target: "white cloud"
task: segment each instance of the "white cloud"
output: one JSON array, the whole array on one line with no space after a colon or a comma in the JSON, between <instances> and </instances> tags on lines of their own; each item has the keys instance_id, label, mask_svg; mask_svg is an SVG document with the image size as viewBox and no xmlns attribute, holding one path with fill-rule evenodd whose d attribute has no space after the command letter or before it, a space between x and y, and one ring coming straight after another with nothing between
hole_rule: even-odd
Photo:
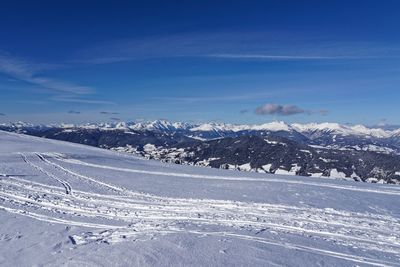
<instances>
[{"instance_id":1,"label":"white cloud","mask_svg":"<svg viewBox=\"0 0 400 267\"><path fill-rule=\"evenodd\" d=\"M301 108L295 105L286 105L278 104L268 103L258 107L254 110L257 115L270 115L287 116L299 114L306 114L308 115L319 114L323 116L328 115L329 111L324 109L318 110L309 110Z\"/></svg>"},{"instance_id":2,"label":"white cloud","mask_svg":"<svg viewBox=\"0 0 400 267\"><path fill-rule=\"evenodd\" d=\"M279 115L286 116L304 113L307 111L295 105L290 105L272 104L268 103L268 104L263 105L256 108L255 113L259 115Z\"/></svg>"}]
</instances>

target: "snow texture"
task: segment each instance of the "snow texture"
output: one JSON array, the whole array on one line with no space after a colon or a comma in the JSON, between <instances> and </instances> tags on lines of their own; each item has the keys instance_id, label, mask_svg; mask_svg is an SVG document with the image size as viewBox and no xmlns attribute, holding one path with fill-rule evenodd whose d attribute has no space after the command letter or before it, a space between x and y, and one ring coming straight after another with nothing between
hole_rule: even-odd
<instances>
[{"instance_id":1,"label":"snow texture","mask_svg":"<svg viewBox=\"0 0 400 267\"><path fill-rule=\"evenodd\" d=\"M400 187L395 185L371 184L303 177L240 172L169 164L145 160L130 155L85 146L10 133L0 132L0 221L0 266L62 265L77 266L254 266L400 266L400 209L398 202L400 195Z\"/></svg>"}]
</instances>

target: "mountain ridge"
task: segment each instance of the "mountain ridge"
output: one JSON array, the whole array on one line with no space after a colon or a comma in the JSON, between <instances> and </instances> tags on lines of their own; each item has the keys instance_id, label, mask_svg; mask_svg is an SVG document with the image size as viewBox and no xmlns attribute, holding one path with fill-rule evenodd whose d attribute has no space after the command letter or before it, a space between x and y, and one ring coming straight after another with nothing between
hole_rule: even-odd
<instances>
[{"instance_id":1,"label":"mountain ridge","mask_svg":"<svg viewBox=\"0 0 400 267\"><path fill-rule=\"evenodd\" d=\"M211 122L199 123L177 122L173 122L166 120L152 120L154 121L136 122L123 121L115 122L83 123L79 124L64 123L56 124L35 124L23 122L17 122L1 123L0 127L5 127L26 128L31 127L52 128L56 127L67 128L99 128L106 129L110 128L119 129L146 130L180 131L185 130L194 132L199 131L207 132L208 131L229 131L233 132L248 131L261 131L265 130L272 131L297 131L301 133L316 131L324 131L332 133L337 133L351 135L367 135L379 138L384 138L400 135L400 126L388 129L384 126L367 126L360 124L342 124L333 122L311 123L293 123L289 124L282 121L275 121L259 124L241 124L221 123Z\"/></svg>"},{"instance_id":2,"label":"mountain ridge","mask_svg":"<svg viewBox=\"0 0 400 267\"><path fill-rule=\"evenodd\" d=\"M195 124L162 120L147 122L127 122L82 124L36 125L20 122L0 125L0 130L22 133L47 138L77 143L136 154L151 159L155 159L179 164L196 165L218 168L309 176L348 178L358 181L362 181L400 183L400 139L397 135L398 130L394 129L390 131L379 128L371 128L361 125L342 125L337 123L305 124L287 124L283 122L275 122L256 125L241 125L212 123L200 124Z\"/></svg>"}]
</instances>

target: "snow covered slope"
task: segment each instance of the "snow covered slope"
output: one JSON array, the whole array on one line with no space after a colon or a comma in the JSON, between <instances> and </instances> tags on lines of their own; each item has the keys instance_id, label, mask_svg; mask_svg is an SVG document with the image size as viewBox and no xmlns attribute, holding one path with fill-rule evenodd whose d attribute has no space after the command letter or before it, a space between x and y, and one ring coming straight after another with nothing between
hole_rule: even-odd
<instances>
[{"instance_id":1,"label":"snow covered slope","mask_svg":"<svg viewBox=\"0 0 400 267\"><path fill-rule=\"evenodd\" d=\"M84 266L181 266L185 265L220 266L313 266L400 266L400 186L395 186L301 177L238 172L161 163L157 161L148 161L123 154L80 145L10 133L0 132L0 266L61 265Z\"/></svg>"}]
</instances>

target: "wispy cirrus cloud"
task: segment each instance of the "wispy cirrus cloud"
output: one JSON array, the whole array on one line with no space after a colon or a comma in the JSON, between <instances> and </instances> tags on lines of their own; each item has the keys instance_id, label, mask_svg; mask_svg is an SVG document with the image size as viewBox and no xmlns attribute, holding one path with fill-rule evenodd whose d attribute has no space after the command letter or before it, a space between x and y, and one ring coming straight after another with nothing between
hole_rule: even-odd
<instances>
[{"instance_id":1,"label":"wispy cirrus cloud","mask_svg":"<svg viewBox=\"0 0 400 267\"><path fill-rule=\"evenodd\" d=\"M150 36L145 38L116 40L89 46L77 52L72 62L90 64L106 64L154 58L168 58L189 57L246 60L272 60L276 61L311 60L333 60L362 59L387 55L387 50L394 49L375 44L363 43L336 43L325 40L307 39L291 34L282 34L258 32L247 32L245 33L192 33L163 36Z\"/></svg>"},{"instance_id":2,"label":"wispy cirrus cloud","mask_svg":"<svg viewBox=\"0 0 400 267\"><path fill-rule=\"evenodd\" d=\"M90 94L95 90L87 86L83 86L68 82L50 78L49 77L45 77L40 74L45 69L51 68L51 65L47 64L39 64L26 61L10 55L9 54L0 52L0 72L9 76L14 79L28 83L35 86L49 90L53 92L61 92L73 94L77 95Z\"/></svg>"},{"instance_id":3,"label":"wispy cirrus cloud","mask_svg":"<svg viewBox=\"0 0 400 267\"><path fill-rule=\"evenodd\" d=\"M329 113L329 111L324 109L320 110L309 110L301 108L296 105L286 105L270 103L268 103L263 105L256 108L254 112L258 115L267 115L288 116L301 114L305 114L309 115L318 114L325 116Z\"/></svg>"},{"instance_id":4,"label":"wispy cirrus cloud","mask_svg":"<svg viewBox=\"0 0 400 267\"><path fill-rule=\"evenodd\" d=\"M83 98L77 98L76 96L66 95L57 95L49 98L47 99L54 101L72 103L90 104L109 105L114 105L117 104L111 101Z\"/></svg>"},{"instance_id":5,"label":"wispy cirrus cloud","mask_svg":"<svg viewBox=\"0 0 400 267\"><path fill-rule=\"evenodd\" d=\"M316 56L308 55L310 56L304 55L280 55L258 54L212 54L210 55L206 55L206 57L214 58L231 59L245 59L266 60L321 60L340 59L344 59L348 57L330 56Z\"/></svg>"},{"instance_id":6,"label":"wispy cirrus cloud","mask_svg":"<svg viewBox=\"0 0 400 267\"><path fill-rule=\"evenodd\" d=\"M95 99L95 92L94 88L77 84L70 82L57 79L54 79L43 74L43 72L50 69L54 70L60 67L59 65L46 64L33 62L16 57L2 51L0 51L0 73L7 75L14 80L26 83L33 87L34 93L41 92L50 95L37 102L42 104L55 101L60 102L100 105L113 105L114 102Z\"/></svg>"},{"instance_id":7,"label":"wispy cirrus cloud","mask_svg":"<svg viewBox=\"0 0 400 267\"><path fill-rule=\"evenodd\" d=\"M310 89L298 89L291 88L287 89L268 89L268 91L264 90L263 92L249 92L238 94L222 94L208 95L186 96L155 96L148 99L159 101L164 101L180 103L189 104L193 103L210 102L241 102L251 100L258 100L264 98L268 98L280 96L293 93L298 93L299 91L304 92L308 91Z\"/></svg>"},{"instance_id":8,"label":"wispy cirrus cloud","mask_svg":"<svg viewBox=\"0 0 400 267\"><path fill-rule=\"evenodd\" d=\"M112 105L115 103L108 101L93 99L95 92L94 88L77 84L67 81L55 79L42 74L47 70L53 70L59 68L61 65L46 64L33 62L21 59L4 52L5 51L0 51L0 73L4 74L15 80L27 83L34 87L50 94L50 96L45 98L40 102L46 103L50 101L76 103L100 105L106 104L107 105Z\"/></svg>"}]
</instances>

